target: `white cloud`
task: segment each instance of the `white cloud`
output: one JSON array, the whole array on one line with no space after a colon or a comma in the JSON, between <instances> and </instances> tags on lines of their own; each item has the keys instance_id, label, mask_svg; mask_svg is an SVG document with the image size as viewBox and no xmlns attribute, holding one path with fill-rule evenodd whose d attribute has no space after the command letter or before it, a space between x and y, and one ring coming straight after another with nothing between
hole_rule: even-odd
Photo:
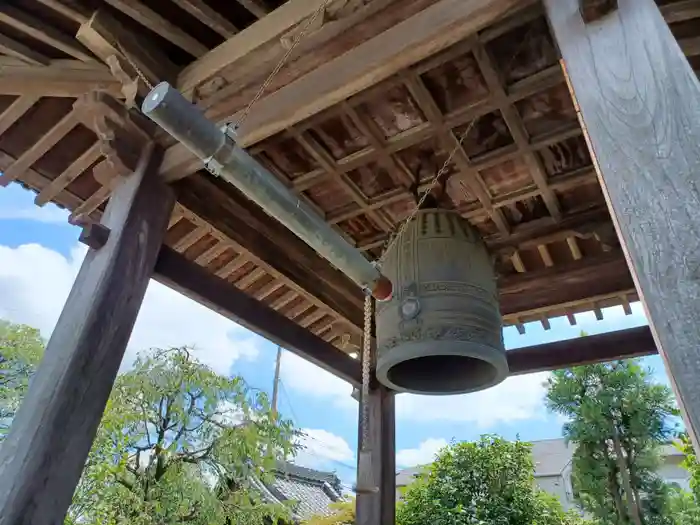
<instances>
[{"instance_id":1,"label":"white cloud","mask_svg":"<svg viewBox=\"0 0 700 525\"><path fill-rule=\"evenodd\" d=\"M406 468L415 466L428 464L433 462L437 453L449 443L444 438L430 438L421 442L417 448L398 450L396 456L396 460L397 466Z\"/></svg>"},{"instance_id":2,"label":"white cloud","mask_svg":"<svg viewBox=\"0 0 700 525\"><path fill-rule=\"evenodd\" d=\"M53 204L48 204L42 207L31 205L24 206L8 205L3 204L0 208L0 220L30 220L45 223L51 223L66 224L68 220L69 212Z\"/></svg>"},{"instance_id":3,"label":"white cloud","mask_svg":"<svg viewBox=\"0 0 700 525\"><path fill-rule=\"evenodd\" d=\"M299 393L306 394L320 398L327 399L337 407L357 411L357 402L351 397L352 387L349 383L322 369L309 361L290 352L283 352L280 370L282 382L289 388Z\"/></svg>"},{"instance_id":4,"label":"white cloud","mask_svg":"<svg viewBox=\"0 0 700 525\"><path fill-rule=\"evenodd\" d=\"M499 423L536 419L543 419L546 415L544 403L546 372L528 375L511 377L495 387L471 394L448 396L424 396L405 394L398 395L396 401L397 418L425 423L442 421L451 422L470 422L482 430Z\"/></svg>"},{"instance_id":5,"label":"white cloud","mask_svg":"<svg viewBox=\"0 0 700 525\"><path fill-rule=\"evenodd\" d=\"M322 429L314 429L306 428L301 430L302 434L297 441L302 447L294 459L294 463L310 468L322 470L336 470L340 466L346 466L354 468L355 460L355 454L346 440L342 437Z\"/></svg>"},{"instance_id":6,"label":"white cloud","mask_svg":"<svg viewBox=\"0 0 700 525\"><path fill-rule=\"evenodd\" d=\"M122 367L129 367L138 352L151 348L190 345L194 347L193 355L219 373L228 374L233 363L239 358L255 359L258 354L258 347L262 339L223 317L159 283L152 281L149 286L128 346ZM28 244L13 248L0 245L0 317L36 327L47 337L51 334L87 250L81 245L77 245L67 258L57 252L36 244Z\"/></svg>"}]
</instances>

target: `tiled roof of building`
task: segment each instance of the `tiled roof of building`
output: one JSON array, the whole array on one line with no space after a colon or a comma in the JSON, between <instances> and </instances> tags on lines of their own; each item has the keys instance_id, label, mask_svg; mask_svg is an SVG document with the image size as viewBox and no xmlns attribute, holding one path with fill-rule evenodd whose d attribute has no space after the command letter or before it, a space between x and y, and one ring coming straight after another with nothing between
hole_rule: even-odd
<instances>
[{"instance_id":1,"label":"tiled roof of building","mask_svg":"<svg viewBox=\"0 0 700 525\"><path fill-rule=\"evenodd\" d=\"M319 471L303 467L287 462L279 462L275 471L275 481L265 487L268 499L272 496L276 501L293 503L293 512L295 520L302 521L316 515L328 515L332 513L331 504L343 498L336 489L341 483L336 475L332 473Z\"/></svg>"}]
</instances>

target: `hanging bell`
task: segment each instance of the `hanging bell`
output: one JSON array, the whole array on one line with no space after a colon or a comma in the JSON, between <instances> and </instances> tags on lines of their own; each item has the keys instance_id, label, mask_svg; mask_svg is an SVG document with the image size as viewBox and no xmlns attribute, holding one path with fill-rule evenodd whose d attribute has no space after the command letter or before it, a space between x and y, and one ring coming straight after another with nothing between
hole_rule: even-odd
<instances>
[{"instance_id":1,"label":"hanging bell","mask_svg":"<svg viewBox=\"0 0 700 525\"><path fill-rule=\"evenodd\" d=\"M377 361L377 378L384 385L399 392L440 395L474 392L495 385L507 377L508 369L502 335L502 322L499 309L496 277L490 256L478 232L455 211L424 208L416 214L385 258L381 270L394 284L394 294L389 302L377 302L376 317Z\"/></svg>"}]
</instances>

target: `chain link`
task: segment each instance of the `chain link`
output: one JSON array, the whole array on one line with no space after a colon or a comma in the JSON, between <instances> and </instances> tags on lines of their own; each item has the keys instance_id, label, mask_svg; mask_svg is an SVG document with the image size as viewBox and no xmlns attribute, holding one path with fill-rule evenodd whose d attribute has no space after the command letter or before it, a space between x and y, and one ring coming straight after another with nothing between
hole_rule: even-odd
<instances>
[{"instance_id":1,"label":"chain link","mask_svg":"<svg viewBox=\"0 0 700 525\"><path fill-rule=\"evenodd\" d=\"M364 328L363 332L362 363L362 389L360 401L361 403L362 419L361 430L362 434L361 445L361 450L366 451L368 448L369 434L368 436L369 405L368 403L371 359L371 324L373 306L372 301L372 296L366 293L364 301Z\"/></svg>"},{"instance_id":2,"label":"chain link","mask_svg":"<svg viewBox=\"0 0 700 525\"><path fill-rule=\"evenodd\" d=\"M439 181L441 177L447 170L452 159L462 145L467 136L479 118L474 118L469 124L467 128L460 137L456 145L450 153L444 163L435 176L431 181L409 216L404 221L394 236L390 239L376 264L380 267L392 249L396 245L407 229L410 223L416 215L425 201Z\"/></svg>"},{"instance_id":3,"label":"chain link","mask_svg":"<svg viewBox=\"0 0 700 525\"><path fill-rule=\"evenodd\" d=\"M253 98L245 108L240 118L233 125L233 129L239 129L249 115L252 108L260 99L274 78L286 63L289 58L296 47L312 26L315 21L318 17L325 9L332 0L324 0L310 18L306 22L299 33L294 39L291 45L285 54L265 80Z\"/></svg>"},{"instance_id":4,"label":"chain link","mask_svg":"<svg viewBox=\"0 0 700 525\"><path fill-rule=\"evenodd\" d=\"M150 82L146 76L142 71L135 63L127 52L123 48L119 42L117 42L117 46L119 50L126 59L129 64L134 70L138 76L144 83L148 88L150 90L152 90L154 86Z\"/></svg>"}]
</instances>

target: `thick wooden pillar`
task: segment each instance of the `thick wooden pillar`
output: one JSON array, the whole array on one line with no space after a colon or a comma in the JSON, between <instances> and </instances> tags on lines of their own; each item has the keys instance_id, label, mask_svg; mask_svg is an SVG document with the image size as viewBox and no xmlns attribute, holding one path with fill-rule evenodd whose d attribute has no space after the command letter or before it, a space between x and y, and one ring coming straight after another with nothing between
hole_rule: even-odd
<instances>
[{"instance_id":1,"label":"thick wooden pillar","mask_svg":"<svg viewBox=\"0 0 700 525\"><path fill-rule=\"evenodd\" d=\"M45 354L6 440L0 449L0 525L54 525L62 523L91 446L152 273L174 203L173 191L156 177L157 162L153 162L152 148L149 144L145 149L135 172L116 186L101 222L109 230L105 245L88 252L46 349Z\"/></svg>"},{"instance_id":2,"label":"thick wooden pillar","mask_svg":"<svg viewBox=\"0 0 700 525\"><path fill-rule=\"evenodd\" d=\"M372 452L372 478L378 482L379 492L374 494L358 494L356 501L356 525L394 525L395 519L395 393L380 385L375 385L370 389L369 402L369 439ZM362 413L360 409L359 426L359 443L361 447L362 431Z\"/></svg>"},{"instance_id":3,"label":"thick wooden pillar","mask_svg":"<svg viewBox=\"0 0 700 525\"><path fill-rule=\"evenodd\" d=\"M545 0L547 14L561 52L606 199L648 317L657 346L676 387L676 393L683 409L687 428L697 448L700 419L700 334L697 327L700 316L700 84L653 0L623 0L600 2L581 0Z\"/></svg>"}]
</instances>

